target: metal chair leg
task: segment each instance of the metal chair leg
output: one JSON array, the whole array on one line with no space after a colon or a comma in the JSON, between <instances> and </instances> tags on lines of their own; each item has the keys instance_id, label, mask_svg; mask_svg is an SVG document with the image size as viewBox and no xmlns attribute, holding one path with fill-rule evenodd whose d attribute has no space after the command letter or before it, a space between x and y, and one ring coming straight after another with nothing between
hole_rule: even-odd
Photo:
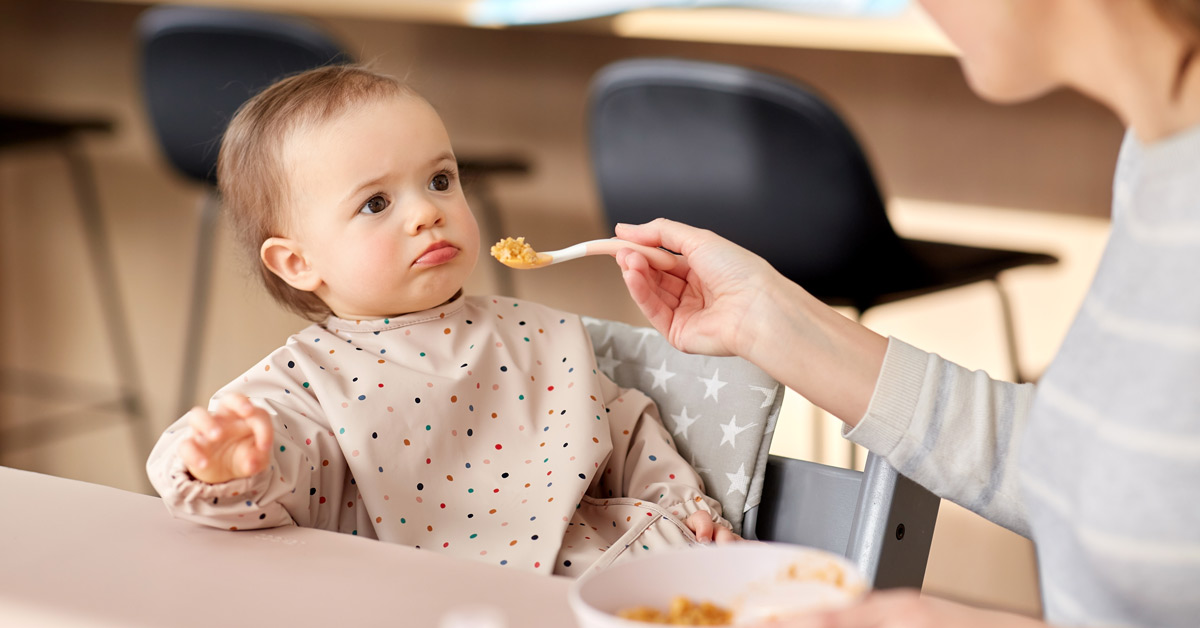
<instances>
[{"instance_id":1,"label":"metal chair leg","mask_svg":"<svg viewBox=\"0 0 1200 628\"><path fill-rule=\"evenodd\" d=\"M122 409L133 424L131 428L133 442L141 457L147 456L153 445L132 339L121 297L109 238L101 215L95 177L76 137L70 136L63 141L63 148L83 225L91 263L98 289L100 303L121 388L120 392Z\"/></svg>"},{"instance_id":2,"label":"metal chair leg","mask_svg":"<svg viewBox=\"0 0 1200 628\"><path fill-rule=\"evenodd\" d=\"M193 275L191 301L186 325L177 408L177 416L182 416L196 404L196 395L206 322L213 258L213 249L219 212L219 201L215 190L209 188L200 202L198 210L198 227Z\"/></svg>"}]
</instances>

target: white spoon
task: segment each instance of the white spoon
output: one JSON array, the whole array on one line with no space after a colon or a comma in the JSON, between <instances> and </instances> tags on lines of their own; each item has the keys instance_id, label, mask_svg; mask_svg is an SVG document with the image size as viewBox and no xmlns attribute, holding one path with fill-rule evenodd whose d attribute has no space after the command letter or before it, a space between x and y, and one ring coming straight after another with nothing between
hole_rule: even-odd
<instances>
[{"instance_id":1,"label":"white spoon","mask_svg":"<svg viewBox=\"0 0 1200 628\"><path fill-rule=\"evenodd\" d=\"M591 255L608 255L615 256L619 250L628 248L640 252L651 260L653 266L660 270L668 270L674 267L677 261L677 256L665 250L614 238L586 241L558 250L546 252L536 252L521 238L505 238L492 247L491 254L503 264L515 269L535 269ZM528 254L533 254L533 261L527 261Z\"/></svg>"}]
</instances>

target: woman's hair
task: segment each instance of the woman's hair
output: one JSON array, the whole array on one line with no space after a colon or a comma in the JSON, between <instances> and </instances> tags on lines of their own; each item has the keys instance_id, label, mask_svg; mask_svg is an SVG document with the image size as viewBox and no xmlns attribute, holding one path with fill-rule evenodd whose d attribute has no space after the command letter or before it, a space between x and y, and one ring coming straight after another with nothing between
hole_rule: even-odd
<instances>
[{"instance_id":1,"label":"woman's hair","mask_svg":"<svg viewBox=\"0 0 1200 628\"><path fill-rule=\"evenodd\" d=\"M260 260L260 247L268 238L281 235L288 224L291 188L286 164L282 163L283 144L295 131L332 120L353 107L391 97L416 95L398 79L355 65L336 65L302 72L279 81L245 102L233 117L222 139L217 166L217 179L221 201L242 251L249 256L267 290L281 304L309 320L320 321L332 312L314 293L295 289L269 270Z\"/></svg>"},{"instance_id":2,"label":"woman's hair","mask_svg":"<svg viewBox=\"0 0 1200 628\"><path fill-rule=\"evenodd\" d=\"M1187 41L1187 45L1183 52L1177 68L1172 91L1172 97L1178 97L1183 85L1184 80L1200 45L1200 0L1149 0L1152 6L1163 20L1183 36Z\"/></svg>"}]
</instances>

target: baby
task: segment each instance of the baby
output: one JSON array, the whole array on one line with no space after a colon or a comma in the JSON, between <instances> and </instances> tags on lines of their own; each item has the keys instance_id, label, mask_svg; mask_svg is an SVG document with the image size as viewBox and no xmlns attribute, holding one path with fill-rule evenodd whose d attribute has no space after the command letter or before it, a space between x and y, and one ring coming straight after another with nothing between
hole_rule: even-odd
<instances>
[{"instance_id":1,"label":"baby","mask_svg":"<svg viewBox=\"0 0 1200 628\"><path fill-rule=\"evenodd\" d=\"M297 525L344 532L543 573L576 575L635 553L666 546L735 538L695 471L677 454L652 401L639 391L620 389L597 369L590 339L579 317L533 303L502 297L464 297L461 287L477 261L481 238L459 183L456 161L446 130L433 108L403 83L357 66L320 68L282 80L245 104L232 121L221 145L218 174L225 209L246 249L259 259L262 279L275 299L314 322L216 394L208 410L195 408L165 431L146 464L151 481L175 516L231 530Z\"/></svg>"}]
</instances>

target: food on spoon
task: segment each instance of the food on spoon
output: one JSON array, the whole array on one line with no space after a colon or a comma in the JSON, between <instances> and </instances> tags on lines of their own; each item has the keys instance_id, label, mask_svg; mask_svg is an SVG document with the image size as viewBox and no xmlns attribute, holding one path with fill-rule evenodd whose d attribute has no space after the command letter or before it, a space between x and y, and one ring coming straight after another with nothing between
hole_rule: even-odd
<instances>
[{"instance_id":1,"label":"food on spoon","mask_svg":"<svg viewBox=\"0 0 1200 628\"><path fill-rule=\"evenodd\" d=\"M516 238L506 237L501 240L491 247L490 252L492 256L502 263L507 264L517 263L522 264L533 264L537 259L537 252L526 242L524 236Z\"/></svg>"}]
</instances>

